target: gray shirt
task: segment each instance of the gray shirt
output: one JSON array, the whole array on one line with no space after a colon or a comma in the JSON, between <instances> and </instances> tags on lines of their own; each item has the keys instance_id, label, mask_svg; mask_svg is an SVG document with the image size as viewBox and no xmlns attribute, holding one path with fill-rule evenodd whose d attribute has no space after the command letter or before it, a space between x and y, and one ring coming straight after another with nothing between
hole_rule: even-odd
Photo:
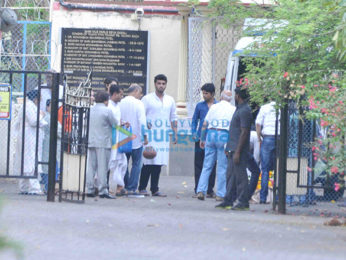
<instances>
[{"instance_id":1,"label":"gray shirt","mask_svg":"<svg viewBox=\"0 0 346 260\"><path fill-rule=\"evenodd\" d=\"M230 152L232 151L236 151L240 137L241 132L241 128L247 128L249 131L246 141L243 148L241 152L248 152L249 150L250 138L250 131L251 127L252 119L251 109L250 108L246 102L242 103L242 104L238 105L231 121L229 131L229 137L226 148L226 151Z\"/></svg>"}]
</instances>

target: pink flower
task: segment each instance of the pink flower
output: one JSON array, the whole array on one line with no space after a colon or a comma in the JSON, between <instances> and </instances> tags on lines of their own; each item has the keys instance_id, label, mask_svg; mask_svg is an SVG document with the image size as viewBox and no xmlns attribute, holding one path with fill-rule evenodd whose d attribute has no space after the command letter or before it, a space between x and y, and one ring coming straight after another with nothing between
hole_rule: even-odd
<instances>
[{"instance_id":1,"label":"pink flower","mask_svg":"<svg viewBox=\"0 0 346 260\"><path fill-rule=\"evenodd\" d=\"M323 113L328 114L328 110L326 108L322 108L321 111Z\"/></svg>"},{"instance_id":2,"label":"pink flower","mask_svg":"<svg viewBox=\"0 0 346 260\"><path fill-rule=\"evenodd\" d=\"M303 89L305 89L305 86L303 85L300 87Z\"/></svg>"},{"instance_id":3,"label":"pink flower","mask_svg":"<svg viewBox=\"0 0 346 260\"><path fill-rule=\"evenodd\" d=\"M284 78L288 77L288 72L285 72L283 76Z\"/></svg>"},{"instance_id":4,"label":"pink flower","mask_svg":"<svg viewBox=\"0 0 346 260\"><path fill-rule=\"evenodd\" d=\"M326 121L321 119L321 126L327 126L329 123Z\"/></svg>"},{"instance_id":5,"label":"pink flower","mask_svg":"<svg viewBox=\"0 0 346 260\"><path fill-rule=\"evenodd\" d=\"M336 87L330 87L330 90L328 90L332 93L334 93L336 91Z\"/></svg>"},{"instance_id":6,"label":"pink flower","mask_svg":"<svg viewBox=\"0 0 346 260\"><path fill-rule=\"evenodd\" d=\"M340 184L338 183L334 183L334 190L337 192L340 188Z\"/></svg>"},{"instance_id":7,"label":"pink flower","mask_svg":"<svg viewBox=\"0 0 346 260\"><path fill-rule=\"evenodd\" d=\"M335 132L333 132L332 135L334 138L336 136Z\"/></svg>"},{"instance_id":8,"label":"pink flower","mask_svg":"<svg viewBox=\"0 0 346 260\"><path fill-rule=\"evenodd\" d=\"M340 101L337 102L342 105L343 103L344 102L340 100Z\"/></svg>"},{"instance_id":9,"label":"pink flower","mask_svg":"<svg viewBox=\"0 0 346 260\"><path fill-rule=\"evenodd\" d=\"M318 108L314 101L314 99L315 98L311 97L309 99L309 104L310 104L309 108L311 109L315 109Z\"/></svg>"},{"instance_id":10,"label":"pink flower","mask_svg":"<svg viewBox=\"0 0 346 260\"><path fill-rule=\"evenodd\" d=\"M317 157L315 155L314 160L317 161Z\"/></svg>"},{"instance_id":11,"label":"pink flower","mask_svg":"<svg viewBox=\"0 0 346 260\"><path fill-rule=\"evenodd\" d=\"M313 146L312 149L312 151L315 151L317 147Z\"/></svg>"},{"instance_id":12,"label":"pink flower","mask_svg":"<svg viewBox=\"0 0 346 260\"><path fill-rule=\"evenodd\" d=\"M315 84L315 85L312 86L317 87L319 86Z\"/></svg>"},{"instance_id":13,"label":"pink flower","mask_svg":"<svg viewBox=\"0 0 346 260\"><path fill-rule=\"evenodd\" d=\"M308 167L307 166L307 171L310 172L312 171L312 168Z\"/></svg>"},{"instance_id":14,"label":"pink flower","mask_svg":"<svg viewBox=\"0 0 346 260\"><path fill-rule=\"evenodd\" d=\"M332 166L331 168L331 172L334 173L338 173L339 170L337 166Z\"/></svg>"}]
</instances>

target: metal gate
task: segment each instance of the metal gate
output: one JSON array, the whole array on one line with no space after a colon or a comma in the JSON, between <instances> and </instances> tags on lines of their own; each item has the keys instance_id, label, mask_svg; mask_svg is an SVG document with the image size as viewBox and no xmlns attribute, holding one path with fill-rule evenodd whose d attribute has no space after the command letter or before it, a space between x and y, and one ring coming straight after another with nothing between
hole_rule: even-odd
<instances>
[{"instance_id":1,"label":"metal gate","mask_svg":"<svg viewBox=\"0 0 346 260\"><path fill-rule=\"evenodd\" d=\"M281 136L278 142L284 149L277 156L278 160L277 167L278 179L277 183L279 187L274 190L274 202L273 206L275 210L276 202L278 202L281 213L285 213L286 209L286 204L290 206L305 206L314 205L322 201L334 203L344 197L344 192L345 182L343 178L340 178L342 173L332 174L328 174L323 166L325 163L322 158L318 159L315 155L312 149L312 144L316 139L316 137L320 137L322 130L319 126L318 122L314 120L310 120L306 118L304 108L297 108L295 101L289 101L287 106L281 110ZM339 184L341 189L335 190L335 183Z\"/></svg>"},{"instance_id":2,"label":"metal gate","mask_svg":"<svg viewBox=\"0 0 346 260\"><path fill-rule=\"evenodd\" d=\"M22 90L16 92L16 95L12 95L10 102L11 107L10 118L6 120L0 120L0 133L2 137L0 139L1 145L0 177L11 178L39 178L40 173L48 173L48 159L44 156L49 153L49 147L44 147L45 142L49 142L45 133L49 133L49 118L46 109L47 100L50 99L50 95L52 88L51 79L48 84L41 84L47 79L52 78L52 73L47 72L27 71L10 71L0 70L1 78L2 83L7 84L13 88ZM23 78L23 85L19 89L13 80L19 77ZM32 95L28 98L28 94L33 94L37 90L37 104L34 104Z\"/></svg>"},{"instance_id":3,"label":"metal gate","mask_svg":"<svg viewBox=\"0 0 346 260\"><path fill-rule=\"evenodd\" d=\"M62 132L61 139L62 147L60 155L61 167L61 173L59 180L59 201L65 201L83 203L85 200L85 191L86 175L87 159L88 137L89 121L91 101L91 76L92 72L90 71L87 76L85 81L80 83L79 87L70 87L67 85L66 74L64 81L64 95L62 110L58 112L61 113L57 118L61 117L62 125Z\"/></svg>"}]
</instances>

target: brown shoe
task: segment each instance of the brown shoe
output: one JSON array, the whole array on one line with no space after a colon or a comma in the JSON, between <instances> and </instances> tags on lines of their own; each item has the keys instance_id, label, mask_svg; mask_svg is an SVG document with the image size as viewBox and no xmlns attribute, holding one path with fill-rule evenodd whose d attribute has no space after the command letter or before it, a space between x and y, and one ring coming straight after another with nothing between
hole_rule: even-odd
<instances>
[{"instance_id":1,"label":"brown shoe","mask_svg":"<svg viewBox=\"0 0 346 260\"><path fill-rule=\"evenodd\" d=\"M197 194L197 198L200 200L204 200L205 198L204 194L202 192L198 192Z\"/></svg>"},{"instance_id":2,"label":"brown shoe","mask_svg":"<svg viewBox=\"0 0 346 260\"><path fill-rule=\"evenodd\" d=\"M224 201L224 198L222 197L216 196L215 200L218 201Z\"/></svg>"},{"instance_id":3,"label":"brown shoe","mask_svg":"<svg viewBox=\"0 0 346 260\"><path fill-rule=\"evenodd\" d=\"M207 193L206 198L215 198L216 196L214 192L210 193Z\"/></svg>"}]
</instances>

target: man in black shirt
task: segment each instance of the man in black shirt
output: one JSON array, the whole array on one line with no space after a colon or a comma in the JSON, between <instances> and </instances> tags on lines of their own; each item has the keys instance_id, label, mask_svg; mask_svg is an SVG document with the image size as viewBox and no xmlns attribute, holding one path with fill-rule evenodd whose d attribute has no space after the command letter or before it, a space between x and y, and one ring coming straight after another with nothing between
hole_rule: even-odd
<instances>
[{"instance_id":1,"label":"man in black shirt","mask_svg":"<svg viewBox=\"0 0 346 260\"><path fill-rule=\"evenodd\" d=\"M228 157L227 180L227 188L226 195L223 202L215 207L220 208L238 210L249 210L248 195L248 178L246 169L248 161L248 157L250 140L250 133L252 118L251 110L247 102L248 96L247 89L243 87L237 87L235 90L235 101L237 107L230 124L228 142L225 151ZM234 195L236 189L236 198ZM233 206L233 201L236 204Z\"/></svg>"}]
</instances>

